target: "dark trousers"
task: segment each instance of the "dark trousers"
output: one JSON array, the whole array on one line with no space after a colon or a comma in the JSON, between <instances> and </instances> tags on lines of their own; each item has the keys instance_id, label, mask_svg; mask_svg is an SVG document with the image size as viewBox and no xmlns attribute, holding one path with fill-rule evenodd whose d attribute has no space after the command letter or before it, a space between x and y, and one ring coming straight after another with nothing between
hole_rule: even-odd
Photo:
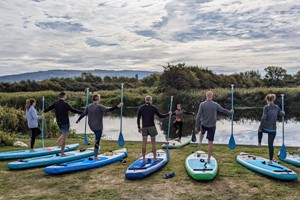
<instances>
[{"instance_id":1,"label":"dark trousers","mask_svg":"<svg viewBox=\"0 0 300 200\"><path fill-rule=\"evenodd\" d=\"M31 141L30 144L30 148L33 149L36 137L41 134L41 130L38 128L30 128L32 133Z\"/></svg>"},{"instance_id":2,"label":"dark trousers","mask_svg":"<svg viewBox=\"0 0 300 200\"><path fill-rule=\"evenodd\" d=\"M95 141L94 152L94 156L97 157L98 155L101 137L102 135L102 130L93 130L93 131L95 135Z\"/></svg>"},{"instance_id":3,"label":"dark trousers","mask_svg":"<svg viewBox=\"0 0 300 200\"><path fill-rule=\"evenodd\" d=\"M177 131L179 127L179 138L183 137L182 136L182 134L183 122L177 121L173 124L173 125L176 131Z\"/></svg>"},{"instance_id":4,"label":"dark trousers","mask_svg":"<svg viewBox=\"0 0 300 200\"><path fill-rule=\"evenodd\" d=\"M263 130L262 131L262 132L258 132L258 143L261 143L263 135L263 132L266 133L268 133L268 141L269 155L269 159L272 160L273 160L274 151L274 147L273 144L276 136L276 132L270 132Z\"/></svg>"}]
</instances>

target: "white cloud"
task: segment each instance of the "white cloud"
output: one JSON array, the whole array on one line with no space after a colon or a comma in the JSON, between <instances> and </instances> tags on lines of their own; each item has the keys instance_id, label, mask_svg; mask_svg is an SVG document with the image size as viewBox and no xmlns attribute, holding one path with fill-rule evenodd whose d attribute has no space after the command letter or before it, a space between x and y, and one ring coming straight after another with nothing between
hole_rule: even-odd
<instances>
[{"instance_id":1,"label":"white cloud","mask_svg":"<svg viewBox=\"0 0 300 200\"><path fill-rule=\"evenodd\" d=\"M240 71L262 69L270 65L282 66L292 72L296 72L299 68L300 58L300 47L299 43L300 35L300 23L299 18L300 2L291 0L283 1L271 0L267 1L255 0L232 1L214 0L154 0L148 1L130 0L125 5L123 0L108 1L90 0L73 1L69 0L56 1L52 0L34 0L30 1L16 0L12 1L2 0L0 4L0 61L1 75L13 74L32 71L51 69L123 69L162 70L161 66L170 63L184 62L188 65L196 65L210 68L220 73L229 73Z\"/></svg>"}]
</instances>

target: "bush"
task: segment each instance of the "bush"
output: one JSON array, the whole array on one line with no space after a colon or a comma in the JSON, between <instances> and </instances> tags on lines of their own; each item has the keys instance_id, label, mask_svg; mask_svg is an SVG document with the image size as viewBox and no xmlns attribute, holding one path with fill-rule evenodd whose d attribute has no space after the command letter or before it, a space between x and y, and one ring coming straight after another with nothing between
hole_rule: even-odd
<instances>
[{"instance_id":1,"label":"bush","mask_svg":"<svg viewBox=\"0 0 300 200\"><path fill-rule=\"evenodd\" d=\"M15 138L15 134L6 132L0 131L0 146L12 146L14 142Z\"/></svg>"}]
</instances>

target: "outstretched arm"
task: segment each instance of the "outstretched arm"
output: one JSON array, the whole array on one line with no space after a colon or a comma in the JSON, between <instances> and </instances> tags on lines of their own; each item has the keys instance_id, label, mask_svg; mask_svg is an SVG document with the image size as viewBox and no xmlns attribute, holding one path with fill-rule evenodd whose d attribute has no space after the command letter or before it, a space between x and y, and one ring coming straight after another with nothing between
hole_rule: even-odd
<instances>
[{"instance_id":1,"label":"outstretched arm","mask_svg":"<svg viewBox=\"0 0 300 200\"><path fill-rule=\"evenodd\" d=\"M49 111L54 109L54 104L52 104L52 105L46 108L46 110L45 108L43 112L45 113Z\"/></svg>"},{"instance_id":2,"label":"outstretched arm","mask_svg":"<svg viewBox=\"0 0 300 200\"><path fill-rule=\"evenodd\" d=\"M217 103L216 106L217 104L217 111L220 112L224 113L225 114L230 115L233 111L228 110L222 107Z\"/></svg>"},{"instance_id":3,"label":"outstretched arm","mask_svg":"<svg viewBox=\"0 0 300 200\"><path fill-rule=\"evenodd\" d=\"M164 114L160 113L158 109L156 108L158 107L153 106L155 110L154 109L154 113L160 118L164 118L167 117L173 113L168 113Z\"/></svg>"},{"instance_id":4,"label":"outstretched arm","mask_svg":"<svg viewBox=\"0 0 300 200\"><path fill-rule=\"evenodd\" d=\"M72 113L82 114L83 112L76 109L71 106L67 103L67 107L69 111L74 112Z\"/></svg>"},{"instance_id":5,"label":"outstretched arm","mask_svg":"<svg viewBox=\"0 0 300 200\"><path fill-rule=\"evenodd\" d=\"M88 114L88 106L80 116L76 122L77 123L85 116Z\"/></svg>"}]
</instances>

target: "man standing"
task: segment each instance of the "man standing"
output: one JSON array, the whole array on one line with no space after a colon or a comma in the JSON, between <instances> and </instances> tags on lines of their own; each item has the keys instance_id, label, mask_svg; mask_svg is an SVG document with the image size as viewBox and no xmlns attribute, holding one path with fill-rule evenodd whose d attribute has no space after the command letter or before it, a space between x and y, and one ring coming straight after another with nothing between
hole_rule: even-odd
<instances>
[{"instance_id":1,"label":"man standing","mask_svg":"<svg viewBox=\"0 0 300 200\"><path fill-rule=\"evenodd\" d=\"M161 114L158 110L156 106L152 105L152 97L150 96L146 96L145 99L145 104L140 107L138 111L138 115L137 119L138 129L139 133L142 133L143 140L142 147L142 151L143 161L145 162L147 138L149 134L151 138L152 150L154 158L154 161L157 161L156 154L156 140L157 130L155 126L154 119L154 114L156 114L159 118L163 118L167 117L173 113L171 112L166 113L168 114ZM140 125L140 120L142 117L142 129Z\"/></svg>"},{"instance_id":2,"label":"man standing","mask_svg":"<svg viewBox=\"0 0 300 200\"><path fill-rule=\"evenodd\" d=\"M59 100L44 110L45 113L49 111L54 109L55 110L56 120L59 128L61 132L61 136L59 137L57 141L60 146L61 144L61 156L68 156L64 152L67 135L69 131L70 127L69 117L68 112L70 111L74 113L81 114L82 114L82 111L77 110L72 107L66 102L65 101L67 97L66 93L65 92L61 92L59 95Z\"/></svg>"},{"instance_id":3,"label":"man standing","mask_svg":"<svg viewBox=\"0 0 300 200\"><path fill-rule=\"evenodd\" d=\"M103 117L104 113L112 111L123 106L122 102L118 105L111 108L108 108L100 104L100 96L99 94L95 94L94 96L93 94L93 103L89 105L88 106L76 122L77 124L84 116L88 115L88 122L90 129L94 132L95 136L94 156L94 160L99 160L98 156L100 140L102 135L103 129Z\"/></svg>"},{"instance_id":4,"label":"man standing","mask_svg":"<svg viewBox=\"0 0 300 200\"><path fill-rule=\"evenodd\" d=\"M195 128L196 126L196 132L200 131L199 136L199 144L201 145L205 133L207 132L208 146L208 160L207 158L208 163L210 163L210 159L212 154L214 137L216 129L217 113L217 112L221 112L226 114L229 115L234 112L231 109L230 111L226 109L221 107L218 103L213 101L213 92L211 91L207 91L206 94L206 101L200 103L199 109L197 114Z\"/></svg>"}]
</instances>

